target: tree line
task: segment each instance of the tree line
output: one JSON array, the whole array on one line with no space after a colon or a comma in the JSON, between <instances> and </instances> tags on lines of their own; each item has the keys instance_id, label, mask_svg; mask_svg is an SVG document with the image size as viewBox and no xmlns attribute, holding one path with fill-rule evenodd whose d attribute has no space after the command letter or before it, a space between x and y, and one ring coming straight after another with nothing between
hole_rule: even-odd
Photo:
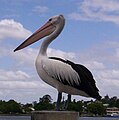
<instances>
[{"instance_id":1,"label":"tree line","mask_svg":"<svg viewBox=\"0 0 119 120\"><path fill-rule=\"evenodd\" d=\"M24 114L29 113L34 110L55 110L56 102L52 102L52 99L50 95L44 95L43 97L39 98L39 101L37 102L22 104L15 101L16 100L12 100L6 101L0 100L0 113L3 114ZM107 94L105 97L101 99L101 101L92 100L88 101L82 101L84 100L76 101L75 99L69 103L67 110L70 111L76 111L80 113L80 115L84 114L85 115L100 115L102 116L106 114L106 110L107 106L110 107L115 107L119 108L119 99L115 96L110 98ZM61 103L61 107L63 111L64 104L66 103L66 100L64 100Z\"/></svg>"}]
</instances>

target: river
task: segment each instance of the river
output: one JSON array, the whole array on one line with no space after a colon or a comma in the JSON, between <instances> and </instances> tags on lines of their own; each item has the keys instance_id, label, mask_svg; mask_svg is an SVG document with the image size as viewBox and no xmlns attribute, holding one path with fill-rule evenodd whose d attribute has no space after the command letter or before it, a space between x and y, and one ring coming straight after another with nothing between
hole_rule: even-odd
<instances>
[{"instance_id":1,"label":"river","mask_svg":"<svg viewBox=\"0 0 119 120\"><path fill-rule=\"evenodd\" d=\"M31 117L29 116L0 116L0 120L31 120ZM119 118L105 117L80 117L79 120L119 120Z\"/></svg>"}]
</instances>

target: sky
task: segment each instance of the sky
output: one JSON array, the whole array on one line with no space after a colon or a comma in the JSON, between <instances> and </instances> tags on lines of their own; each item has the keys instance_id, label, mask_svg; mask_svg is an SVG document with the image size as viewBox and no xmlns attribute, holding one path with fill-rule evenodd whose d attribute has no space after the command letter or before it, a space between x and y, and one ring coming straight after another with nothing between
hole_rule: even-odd
<instances>
[{"instance_id":1,"label":"sky","mask_svg":"<svg viewBox=\"0 0 119 120\"><path fill-rule=\"evenodd\" d=\"M49 93L55 102L57 98L57 90L48 85L41 80L37 74L35 66L35 61L39 51L42 41L35 43L32 45L17 52L13 52L14 49L35 31L44 24L53 16L60 14L64 15L66 22L65 26L62 32L55 41L52 42L47 51L49 56L55 56L64 58L85 66L91 71L93 75L100 93L103 97L108 94L110 97L115 96L119 97L119 40L119 0L67 0L29 0L0 0L0 100L8 100L13 99L17 101L22 103L26 103L36 101L41 97ZM85 97L77 96L72 97L78 100L90 100L91 98L86 99ZM66 100L66 94L63 94L65 98Z\"/></svg>"}]
</instances>

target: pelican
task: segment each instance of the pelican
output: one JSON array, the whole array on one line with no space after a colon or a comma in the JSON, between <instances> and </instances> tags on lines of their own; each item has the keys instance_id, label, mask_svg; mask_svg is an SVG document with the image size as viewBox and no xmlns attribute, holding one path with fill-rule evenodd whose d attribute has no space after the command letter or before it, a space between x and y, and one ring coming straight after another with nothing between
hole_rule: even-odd
<instances>
[{"instance_id":1,"label":"pelican","mask_svg":"<svg viewBox=\"0 0 119 120\"><path fill-rule=\"evenodd\" d=\"M60 34L64 27L65 23L65 19L63 15L58 15L49 19L48 22L35 32L29 37L21 44L14 50L14 52L18 50L22 49L43 38L46 37L42 44L37 58L35 63L37 72L41 79L45 82L58 90L58 96L56 108L57 108L58 111L60 108L60 104L62 97L62 92L66 93L68 94L68 98L67 101L70 101L71 99L71 95L78 95L82 96L96 98L94 99L100 100L101 98L100 94L99 96L99 91L97 87L96 86L95 81L91 72L84 66L80 64L77 64L68 60L60 58L54 57L48 57L47 54L47 49L50 43Z\"/></svg>"}]
</instances>

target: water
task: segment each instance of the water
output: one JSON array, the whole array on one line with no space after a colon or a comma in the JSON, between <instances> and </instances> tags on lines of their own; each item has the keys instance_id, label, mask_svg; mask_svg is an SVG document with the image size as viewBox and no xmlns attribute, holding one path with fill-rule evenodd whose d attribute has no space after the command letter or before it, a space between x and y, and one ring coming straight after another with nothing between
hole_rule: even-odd
<instances>
[{"instance_id":1,"label":"water","mask_svg":"<svg viewBox=\"0 0 119 120\"><path fill-rule=\"evenodd\" d=\"M29 116L0 116L0 120L31 120L31 117ZM80 117L79 120L119 120L119 118L103 117Z\"/></svg>"},{"instance_id":2,"label":"water","mask_svg":"<svg viewBox=\"0 0 119 120\"><path fill-rule=\"evenodd\" d=\"M0 116L0 120L31 120L31 117L29 116Z\"/></svg>"},{"instance_id":3,"label":"water","mask_svg":"<svg viewBox=\"0 0 119 120\"><path fill-rule=\"evenodd\" d=\"M80 119L78 120L119 120L119 118L106 117L80 117Z\"/></svg>"}]
</instances>

